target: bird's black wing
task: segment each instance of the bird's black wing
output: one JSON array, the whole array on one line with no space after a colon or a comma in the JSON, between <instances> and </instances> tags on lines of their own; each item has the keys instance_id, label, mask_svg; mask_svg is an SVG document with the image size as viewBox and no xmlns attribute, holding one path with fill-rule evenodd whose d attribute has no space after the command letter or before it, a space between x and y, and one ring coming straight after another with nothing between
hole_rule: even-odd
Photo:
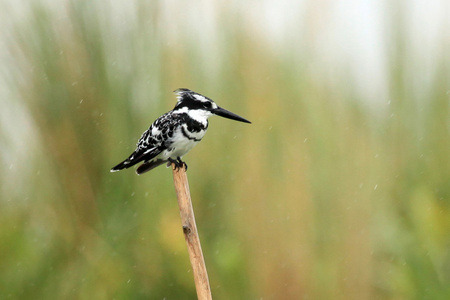
<instances>
[{"instance_id":1,"label":"bird's black wing","mask_svg":"<svg viewBox=\"0 0 450 300\"><path fill-rule=\"evenodd\" d=\"M136 173L139 175L140 175L149 171L165 163L166 163L166 161L161 159L153 159L155 160L147 161L142 164L136 169Z\"/></svg>"},{"instance_id":2,"label":"bird's black wing","mask_svg":"<svg viewBox=\"0 0 450 300\"><path fill-rule=\"evenodd\" d=\"M149 129L144 132L139 140L138 140L136 149L128 158L111 169L111 172L113 172L128 168L143 161L147 162L153 159L163 151L167 149L167 141L174 129L177 122L174 122L172 111L163 115L152 124ZM163 161L159 164L158 165L163 164Z\"/></svg>"}]
</instances>

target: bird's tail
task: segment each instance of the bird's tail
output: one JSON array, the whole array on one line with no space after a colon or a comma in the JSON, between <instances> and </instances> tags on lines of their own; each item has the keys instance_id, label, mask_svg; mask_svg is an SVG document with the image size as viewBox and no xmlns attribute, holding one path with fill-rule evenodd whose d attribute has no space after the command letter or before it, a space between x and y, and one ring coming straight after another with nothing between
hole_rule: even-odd
<instances>
[{"instance_id":1,"label":"bird's tail","mask_svg":"<svg viewBox=\"0 0 450 300\"><path fill-rule=\"evenodd\" d=\"M112 168L111 169L110 171L112 172L116 172L129 167L131 166L129 160L127 159L125 160Z\"/></svg>"},{"instance_id":2,"label":"bird's tail","mask_svg":"<svg viewBox=\"0 0 450 300\"><path fill-rule=\"evenodd\" d=\"M163 163L163 162L160 163L155 166L152 165L160 161L158 160L153 161L149 161L156 157L162 151L155 147L155 148L150 149L143 151L142 152L139 148L128 157L128 158L111 169L111 172L114 172L119 171L123 169L129 168L143 161L144 161L144 165L153 168ZM146 170L147 171L151 169Z\"/></svg>"},{"instance_id":3,"label":"bird's tail","mask_svg":"<svg viewBox=\"0 0 450 300\"><path fill-rule=\"evenodd\" d=\"M122 170L122 169L126 169L133 166L141 161L142 160L138 160L134 159L135 152L132 155L117 165L110 169L111 172L116 172Z\"/></svg>"},{"instance_id":4,"label":"bird's tail","mask_svg":"<svg viewBox=\"0 0 450 300\"><path fill-rule=\"evenodd\" d=\"M167 160L156 159L156 160L149 161L144 163L137 168L136 171L137 174L140 175L153 169L167 162Z\"/></svg>"}]
</instances>

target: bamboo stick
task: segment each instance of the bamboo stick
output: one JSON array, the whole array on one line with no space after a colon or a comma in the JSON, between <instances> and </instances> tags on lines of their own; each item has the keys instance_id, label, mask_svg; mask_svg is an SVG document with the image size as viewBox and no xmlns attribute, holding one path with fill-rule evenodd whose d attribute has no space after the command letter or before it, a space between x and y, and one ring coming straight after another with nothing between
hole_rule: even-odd
<instances>
[{"instance_id":1,"label":"bamboo stick","mask_svg":"<svg viewBox=\"0 0 450 300\"><path fill-rule=\"evenodd\" d=\"M198 300L211 300L212 298L208 276L199 238L196 225L194 213L191 200L188 181L185 168L184 167L176 168L174 163L172 166L174 183L178 201L183 231L187 245L191 264L193 271L194 278Z\"/></svg>"}]
</instances>

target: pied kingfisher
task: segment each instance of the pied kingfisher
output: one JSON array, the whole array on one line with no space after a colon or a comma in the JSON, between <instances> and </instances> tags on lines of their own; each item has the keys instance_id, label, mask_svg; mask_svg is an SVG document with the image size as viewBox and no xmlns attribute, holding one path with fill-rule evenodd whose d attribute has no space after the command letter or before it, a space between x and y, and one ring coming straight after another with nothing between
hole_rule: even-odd
<instances>
[{"instance_id":1,"label":"pied kingfisher","mask_svg":"<svg viewBox=\"0 0 450 300\"><path fill-rule=\"evenodd\" d=\"M113 172L128 168L138 163L143 162L135 171L139 175L167 162L168 166L173 162L177 168L184 166L187 170L187 165L181 160L182 156L189 152L204 136L208 127L208 118L213 115L216 115L243 122L250 123L251 122L239 116L220 107L212 100L202 95L187 89L181 88L174 91L177 95L177 103L172 111L170 111L158 118L142 135L138 141L136 150L125 160L110 170Z\"/></svg>"}]
</instances>

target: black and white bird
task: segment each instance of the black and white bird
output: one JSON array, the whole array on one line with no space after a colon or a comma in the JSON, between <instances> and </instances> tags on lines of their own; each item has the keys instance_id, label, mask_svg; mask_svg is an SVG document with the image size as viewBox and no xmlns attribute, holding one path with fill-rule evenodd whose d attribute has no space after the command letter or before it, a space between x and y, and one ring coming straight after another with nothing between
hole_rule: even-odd
<instances>
[{"instance_id":1,"label":"black and white bird","mask_svg":"<svg viewBox=\"0 0 450 300\"><path fill-rule=\"evenodd\" d=\"M144 162L137 168L136 173L139 175L165 163L169 164L174 163L176 167L187 167L187 165L180 159L193 148L204 136L208 127L208 117L216 115L242 122L251 123L251 122L231 112L220 107L212 100L198 93L192 91L188 89L181 88L174 91L177 96L178 100L173 110L168 112L157 119L142 135L138 141L136 150L125 160L111 169L111 173L124 169L129 168L141 162Z\"/></svg>"}]
</instances>

